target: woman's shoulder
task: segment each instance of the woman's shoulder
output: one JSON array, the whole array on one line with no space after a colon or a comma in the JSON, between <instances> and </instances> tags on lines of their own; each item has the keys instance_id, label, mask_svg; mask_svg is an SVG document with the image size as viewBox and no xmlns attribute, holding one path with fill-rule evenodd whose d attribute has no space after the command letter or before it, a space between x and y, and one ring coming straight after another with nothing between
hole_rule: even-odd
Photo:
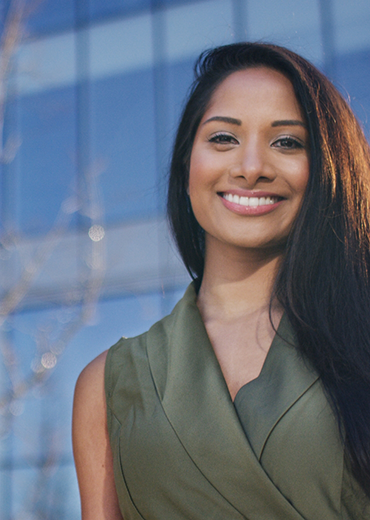
<instances>
[{"instance_id":1,"label":"woman's shoulder","mask_svg":"<svg viewBox=\"0 0 370 520\"><path fill-rule=\"evenodd\" d=\"M126 338L122 338L111 347L100 354L85 366L79 376L76 383L74 401L74 408L81 409L81 413L91 416L103 412L105 415L106 403L106 391L107 379L112 378L113 374L120 371L122 363L125 364L124 356L122 350L131 343Z\"/></svg>"},{"instance_id":2,"label":"woman's shoulder","mask_svg":"<svg viewBox=\"0 0 370 520\"><path fill-rule=\"evenodd\" d=\"M72 427L73 449L77 465L81 454L85 454L85 444L92 444L93 435L106 431L106 409L104 387L104 370L107 351L105 351L88 364L82 371L77 381L74 394Z\"/></svg>"},{"instance_id":3,"label":"woman's shoulder","mask_svg":"<svg viewBox=\"0 0 370 520\"><path fill-rule=\"evenodd\" d=\"M98 379L104 376L104 369L107 357L109 350L106 350L100 354L89 363L81 372L77 381L77 385L83 387L87 385L88 386L93 383Z\"/></svg>"},{"instance_id":4,"label":"woman's shoulder","mask_svg":"<svg viewBox=\"0 0 370 520\"><path fill-rule=\"evenodd\" d=\"M74 455L81 497L82 518L99 518L122 519L119 509L117 496L115 489L113 473L113 458L111 453L107 428L106 407L104 391L104 374L107 351L104 351L84 368L79 377L76 384L73 412L72 434Z\"/></svg>"},{"instance_id":5,"label":"woman's shoulder","mask_svg":"<svg viewBox=\"0 0 370 520\"><path fill-rule=\"evenodd\" d=\"M102 400L102 391L104 387L104 376L105 366L108 350L106 350L99 355L94 359L83 369L78 378L75 390L75 398L74 407L80 408L80 403L84 403L81 408L87 409L90 402L93 408L97 402L105 403Z\"/></svg>"}]
</instances>

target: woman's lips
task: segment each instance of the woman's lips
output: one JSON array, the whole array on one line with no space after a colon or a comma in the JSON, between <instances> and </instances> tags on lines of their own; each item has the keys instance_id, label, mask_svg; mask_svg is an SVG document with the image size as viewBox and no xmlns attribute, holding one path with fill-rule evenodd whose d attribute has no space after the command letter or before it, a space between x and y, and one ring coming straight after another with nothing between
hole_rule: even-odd
<instances>
[{"instance_id":1,"label":"woman's lips","mask_svg":"<svg viewBox=\"0 0 370 520\"><path fill-rule=\"evenodd\" d=\"M228 192L218 193L225 207L234 212L245 215L259 215L271 212L282 203L284 199L281 197L275 195L263 194L256 196L256 195L247 197L234 194Z\"/></svg>"}]
</instances>

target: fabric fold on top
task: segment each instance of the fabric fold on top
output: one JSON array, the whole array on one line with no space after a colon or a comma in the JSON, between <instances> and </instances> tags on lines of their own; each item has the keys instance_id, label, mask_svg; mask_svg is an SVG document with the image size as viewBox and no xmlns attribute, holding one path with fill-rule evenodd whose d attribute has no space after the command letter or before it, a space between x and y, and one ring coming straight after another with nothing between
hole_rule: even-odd
<instances>
[{"instance_id":1,"label":"fabric fold on top","mask_svg":"<svg viewBox=\"0 0 370 520\"><path fill-rule=\"evenodd\" d=\"M287 316L283 315L259 376L242 387L235 397L234 404L245 433L258 459L261 458L263 448L271 432L281 418L302 396L318 379L318 375L299 355L294 346L296 342L288 321Z\"/></svg>"},{"instance_id":2,"label":"fabric fold on top","mask_svg":"<svg viewBox=\"0 0 370 520\"><path fill-rule=\"evenodd\" d=\"M124 520L205 520L244 520L363 520L369 517L369 502L344 463L344 455L335 420L317 374L298 356L289 321L283 316L259 377L241 388L233 402L197 307L195 290L193 283L170 315L156 323L148 332L134 338L122 339L108 351L106 366L106 389L109 432L113 455L116 487Z\"/></svg>"},{"instance_id":3,"label":"fabric fold on top","mask_svg":"<svg viewBox=\"0 0 370 520\"><path fill-rule=\"evenodd\" d=\"M174 319L168 328L166 322L161 322L149 331L147 343L148 356L154 382L161 399L163 408L168 419L189 455L205 477L244 517L258 520L269 512L274 514L274 518L297 519L302 517L269 478L260 464L244 432L236 412L219 365L206 331L197 306L194 287L191 285L173 313ZM318 376L306 377L306 391ZM298 389L292 389L297 400L304 390L300 384ZM279 409L280 414L285 413L286 408L282 405ZM158 335L166 337L166 341L158 341ZM163 370L163 359L167 360L165 374ZM276 338L273 342L282 342Z\"/></svg>"}]
</instances>

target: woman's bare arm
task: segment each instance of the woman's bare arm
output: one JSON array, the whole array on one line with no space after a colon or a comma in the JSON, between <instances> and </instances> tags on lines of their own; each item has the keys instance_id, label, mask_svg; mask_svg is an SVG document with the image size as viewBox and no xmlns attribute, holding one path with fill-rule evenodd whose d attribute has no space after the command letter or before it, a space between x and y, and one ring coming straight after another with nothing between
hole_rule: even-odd
<instances>
[{"instance_id":1,"label":"woman's bare arm","mask_svg":"<svg viewBox=\"0 0 370 520\"><path fill-rule=\"evenodd\" d=\"M107 427L105 394L104 389L104 369L107 352L104 352L90 363L82 372L76 384L73 411L73 424L72 431L74 455L81 499L82 520L123 520L119 510L118 501L114 483L112 454L109 442Z\"/></svg>"}]
</instances>

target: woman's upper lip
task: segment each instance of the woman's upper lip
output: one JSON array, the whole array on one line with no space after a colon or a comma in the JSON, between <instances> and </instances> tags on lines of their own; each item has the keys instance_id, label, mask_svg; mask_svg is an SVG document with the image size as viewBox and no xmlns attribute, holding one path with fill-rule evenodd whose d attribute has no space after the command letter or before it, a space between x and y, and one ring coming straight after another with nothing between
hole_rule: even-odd
<instances>
[{"instance_id":1,"label":"woman's upper lip","mask_svg":"<svg viewBox=\"0 0 370 520\"><path fill-rule=\"evenodd\" d=\"M285 197L279 194L271 192L259 190L255 190L239 189L235 188L237 189L229 189L221 191L218 192L219 195L223 195L227 194L236 195L240 197L258 197L256 198L263 197L268 197L284 199Z\"/></svg>"}]
</instances>

